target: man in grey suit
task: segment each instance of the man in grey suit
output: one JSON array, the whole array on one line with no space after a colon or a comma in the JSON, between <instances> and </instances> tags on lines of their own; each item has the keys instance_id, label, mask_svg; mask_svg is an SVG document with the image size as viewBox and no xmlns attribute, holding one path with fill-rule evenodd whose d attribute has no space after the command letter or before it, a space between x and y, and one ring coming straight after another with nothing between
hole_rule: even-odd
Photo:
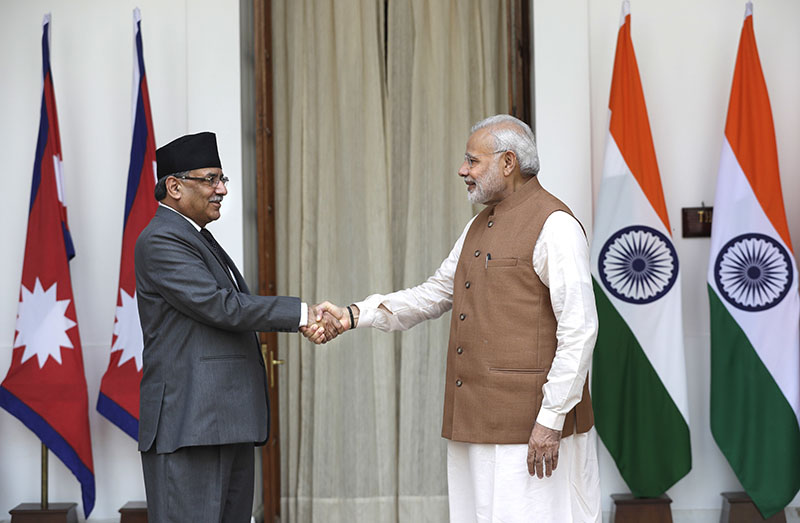
<instances>
[{"instance_id":1,"label":"man in grey suit","mask_svg":"<svg viewBox=\"0 0 800 523\"><path fill-rule=\"evenodd\" d=\"M295 297L251 296L242 275L205 226L220 217L220 208L227 191L214 133L207 132L181 137L156 150L158 181L154 195L161 205L136 242L135 259L138 304L143 336L143 374L140 391L139 449L141 453L150 523L173 522L250 522L254 483L254 445L264 445L269 433L269 410L264 363L255 331L303 332L314 342L324 341L326 333L313 322L322 316ZM313 325L307 326L309 311Z\"/></svg>"}]
</instances>

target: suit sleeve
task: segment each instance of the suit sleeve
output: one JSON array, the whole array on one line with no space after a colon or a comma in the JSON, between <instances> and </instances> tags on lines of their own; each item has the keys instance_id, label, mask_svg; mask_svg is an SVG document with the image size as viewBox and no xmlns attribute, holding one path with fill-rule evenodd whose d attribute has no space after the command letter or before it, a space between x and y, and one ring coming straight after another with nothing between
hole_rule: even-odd
<instances>
[{"instance_id":1,"label":"suit sleeve","mask_svg":"<svg viewBox=\"0 0 800 523\"><path fill-rule=\"evenodd\" d=\"M176 234L162 232L153 234L137 243L135 255L137 263L137 279L143 280L138 292L157 294L178 311L199 322L230 331L279 331L296 332L300 323L301 307L299 298L290 297L259 296L240 292L233 288L221 288L209 269L204 258L192 243Z\"/></svg>"}]
</instances>

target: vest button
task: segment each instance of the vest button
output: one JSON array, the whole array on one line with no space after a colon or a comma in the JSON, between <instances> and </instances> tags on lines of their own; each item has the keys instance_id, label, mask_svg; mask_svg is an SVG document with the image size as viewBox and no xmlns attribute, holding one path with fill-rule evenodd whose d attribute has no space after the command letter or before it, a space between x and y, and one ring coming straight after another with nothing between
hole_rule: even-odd
<instances>
[{"instance_id":1,"label":"vest button","mask_svg":"<svg viewBox=\"0 0 800 523\"><path fill-rule=\"evenodd\" d=\"M487 225L490 229L493 225L493 221L489 221Z\"/></svg>"},{"instance_id":2,"label":"vest button","mask_svg":"<svg viewBox=\"0 0 800 523\"><path fill-rule=\"evenodd\" d=\"M466 315L462 313L459 317L461 321L465 320L466 316Z\"/></svg>"},{"instance_id":3,"label":"vest button","mask_svg":"<svg viewBox=\"0 0 800 523\"><path fill-rule=\"evenodd\" d=\"M457 387L461 387L462 386L462 382L459 378L457 381L456 379L456 385Z\"/></svg>"},{"instance_id":4,"label":"vest button","mask_svg":"<svg viewBox=\"0 0 800 523\"><path fill-rule=\"evenodd\" d=\"M480 250L476 250L474 254L475 257L478 257L480 254Z\"/></svg>"},{"instance_id":5,"label":"vest button","mask_svg":"<svg viewBox=\"0 0 800 523\"><path fill-rule=\"evenodd\" d=\"M466 281L465 286L468 290L470 288L471 284L469 281Z\"/></svg>"},{"instance_id":6,"label":"vest button","mask_svg":"<svg viewBox=\"0 0 800 523\"><path fill-rule=\"evenodd\" d=\"M457 347L456 351L459 355L463 353L463 348L459 346L460 347Z\"/></svg>"}]
</instances>

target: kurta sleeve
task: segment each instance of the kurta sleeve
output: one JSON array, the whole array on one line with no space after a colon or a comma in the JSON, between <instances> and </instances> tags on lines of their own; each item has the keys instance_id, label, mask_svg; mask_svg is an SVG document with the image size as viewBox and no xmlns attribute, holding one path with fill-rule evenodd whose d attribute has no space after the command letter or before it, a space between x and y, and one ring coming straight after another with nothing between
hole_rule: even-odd
<instances>
[{"instance_id":1,"label":"kurta sleeve","mask_svg":"<svg viewBox=\"0 0 800 523\"><path fill-rule=\"evenodd\" d=\"M453 296L453 279L466 235L474 217L467 225L453 247L450 253L433 275L420 285L385 295L374 294L355 304L359 308L360 312L357 328L373 327L383 331L407 330L425 320L437 318L452 308Z\"/></svg>"},{"instance_id":2,"label":"kurta sleeve","mask_svg":"<svg viewBox=\"0 0 800 523\"><path fill-rule=\"evenodd\" d=\"M534 270L550 291L551 304L557 323L557 344L556 353L543 390L543 402L537 418L538 423L552 429L561 430L567 413L581 400L584 383L587 378L597 332L598 323L590 269L588 244L584 233L577 220L565 212L556 211L546 220L535 246L533 256Z\"/></svg>"}]
</instances>

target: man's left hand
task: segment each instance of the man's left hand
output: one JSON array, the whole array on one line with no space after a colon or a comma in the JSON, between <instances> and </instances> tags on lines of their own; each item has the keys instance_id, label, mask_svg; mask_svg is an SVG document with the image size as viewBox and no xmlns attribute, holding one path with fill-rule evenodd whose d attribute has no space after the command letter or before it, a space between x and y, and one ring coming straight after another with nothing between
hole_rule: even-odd
<instances>
[{"instance_id":1,"label":"man's left hand","mask_svg":"<svg viewBox=\"0 0 800 523\"><path fill-rule=\"evenodd\" d=\"M544 476L550 477L553 470L557 469L559 448L560 444L561 431L548 428L536 422L532 431L528 445L528 451L527 462L529 474L533 477L534 473L540 480Z\"/></svg>"}]
</instances>

